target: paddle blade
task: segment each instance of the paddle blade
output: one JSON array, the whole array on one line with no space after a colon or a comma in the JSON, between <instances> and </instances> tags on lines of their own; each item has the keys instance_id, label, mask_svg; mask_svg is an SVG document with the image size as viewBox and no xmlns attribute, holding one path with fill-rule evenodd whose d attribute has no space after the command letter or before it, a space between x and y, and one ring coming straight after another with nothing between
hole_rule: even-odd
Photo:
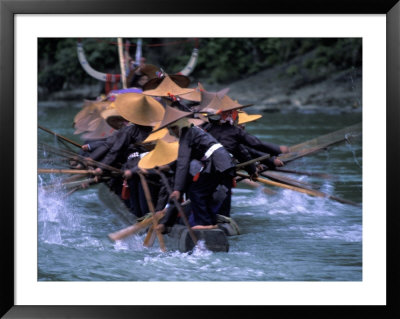
<instances>
[{"instance_id":1,"label":"paddle blade","mask_svg":"<svg viewBox=\"0 0 400 319\"><path fill-rule=\"evenodd\" d=\"M113 233L108 234L108 236L112 241L120 240L129 236L133 234L150 225L152 222L153 217L151 217L146 219L139 223L137 223L128 227Z\"/></svg>"},{"instance_id":2,"label":"paddle blade","mask_svg":"<svg viewBox=\"0 0 400 319\"><path fill-rule=\"evenodd\" d=\"M149 247L153 246L156 236L156 234L153 227L150 227L148 231L144 241L143 246L148 247Z\"/></svg>"}]
</instances>

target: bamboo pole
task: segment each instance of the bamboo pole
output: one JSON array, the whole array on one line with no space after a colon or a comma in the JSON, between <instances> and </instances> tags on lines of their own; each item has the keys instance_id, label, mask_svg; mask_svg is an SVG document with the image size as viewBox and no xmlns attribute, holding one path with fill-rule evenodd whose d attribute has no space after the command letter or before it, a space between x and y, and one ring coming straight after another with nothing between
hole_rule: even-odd
<instances>
[{"instance_id":1,"label":"bamboo pole","mask_svg":"<svg viewBox=\"0 0 400 319\"><path fill-rule=\"evenodd\" d=\"M155 210L152 201L150 192L147 181L143 174L139 173L138 175L139 175L141 182L145 195L147 203L150 213L155 214ZM164 241L163 236L161 233L161 231L156 229L157 225L157 221L153 218L153 226L152 224L153 231L155 231L160 244L160 247L163 252L167 251L166 250L166 249Z\"/></svg>"},{"instance_id":2,"label":"bamboo pole","mask_svg":"<svg viewBox=\"0 0 400 319\"><path fill-rule=\"evenodd\" d=\"M181 205L179 203L174 197L173 200L175 206L178 210L183 221L187 228L188 228L189 234L195 246L196 244L197 246L197 238L192 228L191 228L187 218L183 210ZM167 179L163 172L159 169L155 169L155 170L160 176L162 181L166 188L169 195L171 195L172 191Z\"/></svg>"},{"instance_id":3,"label":"bamboo pole","mask_svg":"<svg viewBox=\"0 0 400 319\"><path fill-rule=\"evenodd\" d=\"M87 170L69 169L52 169L38 168L38 173L51 173L70 174L93 174L94 176L94 170Z\"/></svg>"},{"instance_id":4,"label":"bamboo pole","mask_svg":"<svg viewBox=\"0 0 400 319\"><path fill-rule=\"evenodd\" d=\"M40 125L37 126L44 131L45 131L57 137L58 138L78 147L81 148L82 145L67 138L52 131L51 130L44 127Z\"/></svg>"},{"instance_id":5,"label":"bamboo pole","mask_svg":"<svg viewBox=\"0 0 400 319\"><path fill-rule=\"evenodd\" d=\"M122 38L118 38L118 45L119 59L121 71L121 77L123 85L124 90L125 89L127 88L126 73L124 60L123 51L123 45Z\"/></svg>"},{"instance_id":6,"label":"bamboo pole","mask_svg":"<svg viewBox=\"0 0 400 319\"><path fill-rule=\"evenodd\" d=\"M355 206L360 206L360 204L347 200L339 198L338 197L329 195L322 192L308 189L289 185L266 179L263 179L258 177L254 179L261 183L268 185L275 186L288 189L299 192L304 193L311 196L328 198L343 203L349 204ZM244 178L250 178L250 176L245 174L239 173L238 171L237 175Z\"/></svg>"},{"instance_id":7,"label":"bamboo pole","mask_svg":"<svg viewBox=\"0 0 400 319\"><path fill-rule=\"evenodd\" d=\"M108 236L111 240L115 241L120 240L137 232L153 223L154 216L150 216L152 217L147 218L140 222L120 230L119 231L108 234Z\"/></svg>"}]
</instances>

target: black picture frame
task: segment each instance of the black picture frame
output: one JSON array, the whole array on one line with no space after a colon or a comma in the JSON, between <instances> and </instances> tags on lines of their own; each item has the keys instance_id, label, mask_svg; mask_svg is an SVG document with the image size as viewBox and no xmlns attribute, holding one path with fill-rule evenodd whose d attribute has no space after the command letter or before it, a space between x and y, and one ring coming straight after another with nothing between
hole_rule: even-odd
<instances>
[{"instance_id":1,"label":"black picture frame","mask_svg":"<svg viewBox=\"0 0 400 319\"><path fill-rule=\"evenodd\" d=\"M397 288L399 283L399 262L395 259L398 255L399 232L396 228L398 224L399 205L396 199L398 174L397 165L399 161L398 137L400 132L399 118L400 102L399 60L400 54L400 4L398 0L384 1L361 0L289 1L260 2L251 0L244 3L232 1L228 3L204 0L198 3L178 0L169 1L155 0L138 0L134 1L114 0L93 1L89 0L58 0L48 1L0 0L0 71L0 136L2 156L0 156L1 204L1 271L1 303L0 314L6 318L156 318L184 318L224 317L231 316L246 317L258 310L266 317L308 317L332 316L336 318L346 318L367 315L377 318L389 318L400 317ZM379 151L376 158L378 174L386 174L387 178L386 208L387 228L387 306L205 306L41 306L15 305L14 300L14 191L15 160L14 155L14 61L14 19L16 14L60 14L68 14L207 14L346 14L385 14L387 21L387 96L386 141L387 151L386 172L379 169Z\"/></svg>"}]
</instances>

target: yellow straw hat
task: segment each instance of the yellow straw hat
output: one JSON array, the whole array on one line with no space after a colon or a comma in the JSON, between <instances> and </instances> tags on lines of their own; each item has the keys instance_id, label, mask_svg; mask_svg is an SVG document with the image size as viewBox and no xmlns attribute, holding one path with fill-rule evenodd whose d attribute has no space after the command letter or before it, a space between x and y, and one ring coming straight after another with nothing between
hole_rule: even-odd
<instances>
[{"instance_id":1,"label":"yellow straw hat","mask_svg":"<svg viewBox=\"0 0 400 319\"><path fill-rule=\"evenodd\" d=\"M108 124L102 117L98 117L90 122L87 130L82 136L83 139L86 140L100 139L105 138L111 135L115 132L115 129Z\"/></svg>"},{"instance_id":2,"label":"yellow straw hat","mask_svg":"<svg viewBox=\"0 0 400 319\"><path fill-rule=\"evenodd\" d=\"M89 123L96 119L100 117L101 112L107 108L112 102L106 101L93 101L85 100L82 110L77 113L74 118L74 127L76 130L73 134L80 134L88 130Z\"/></svg>"},{"instance_id":3,"label":"yellow straw hat","mask_svg":"<svg viewBox=\"0 0 400 319\"><path fill-rule=\"evenodd\" d=\"M163 128L163 129L153 132L141 143L149 143L157 140L163 138L167 133L168 135L168 130L167 128ZM159 128L160 124L159 122L154 128L154 130L157 130Z\"/></svg>"},{"instance_id":4,"label":"yellow straw hat","mask_svg":"<svg viewBox=\"0 0 400 319\"><path fill-rule=\"evenodd\" d=\"M101 117L106 121L108 125L117 130L121 128L121 122L126 121L125 118L120 115L117 110L114 102L112 102L109 107L105 110L101 112Z\"/></svg>"},{"instance_id":5,"label":"yellow straw hat","mask_svg":"<svg viewBox=\"0 0 400 319\"><path fill-rule=\"evenodd\" d=\"M221 112L230 111L247 107L254 105L252 104L242 105L240 104L236 101L234 101L226 95L221 99L221 104L218 110L219 111Z\"/></svg>"},{"instance_id":6,"label":"yellow straw hat","mask_svg":"<svg viewBox=\"0 0 400 319\"><path fill-rule=\"evenodd\" d=\"M154 126L163 119L165 111L163 106L157 101L153 98L139 93L125 93L117 96L115 100L115 107L117 111L122 117L131 122L135 124L147 126Z\"/></svg>"},{"instance_id":7,"label":"yellow straw hat","mask_svg":"<svg viewBox=\"0 0 400 319\"><path fill-rule=\"evenodd\" d=\"M158 128L157 129L153 129L153 133L160 130L177 121L182 118L191 116L193 114L192 112L188 112L182 111L178 109L167 105L165 109L165 113L163 118Z\"/></svg>"},{"instance_id":8,"label":"yellow straw hat","mask_svg":"<svg viewBox=\"0 0 400 319\"><path fill-rule=\"evenodd\" d=\"M245 112L241 111L243 112L238 112L238 123L239 125L254 121L262 117L262 115L256 114L254 114L250 115Z\"/></svg>"},{"instance_id":9,"label":"yellow straw hat","mask_svg":"<svg viewBox=\"0 0 400 319\"><path fill-rule=\"evenodd\" d=\"M155 148L141 159L138 164L139 168L146 169L151 169L158 166L162 166L170 163L176 160L178 156L179 143L177 141L175 142L169 143L163 140L164 139L159 139L156 144Z\"/></svg>"},{"instance_id":10,"label":"yellow straw hat","mask_svg":"<svg viewBox=\"0 0 400 319\"><path fill-rule=\"evenodd\" d=\"M143 93L145 95L154 96L165 97L169 97L170 95L174 95L176 96L191 92L195 89L191 88L183 88L176 84L169 76L165 76L164 78L158 86L154 89L148 90L144 90Z\"/></svg>"}]
</instances>

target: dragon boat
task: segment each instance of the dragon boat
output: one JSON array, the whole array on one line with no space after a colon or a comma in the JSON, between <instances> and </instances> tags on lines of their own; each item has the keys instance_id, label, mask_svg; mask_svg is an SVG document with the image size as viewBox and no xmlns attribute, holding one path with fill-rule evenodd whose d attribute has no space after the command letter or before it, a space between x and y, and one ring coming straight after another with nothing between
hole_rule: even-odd
<instances>
[{"instance_id":1,"label":"dragon boat","mask_svg":"<svg viewBox=\"0 0 400 319\"><path fill-rule=\"evenodd\" d=\"M214 252L229 252L229 244L228 237L235 236L240 234L240 230L236 222L231 218L220 215L217 215L217 224L218 228L212 229L200 229L192 230L198 241L202 242L207 249ZM130 212L128 208L120 198L105 184L103 183L98 185L98 198L127 225L133 225L144 219L138 218ZM165 244L168 250L176 250L182 252L189 252L193 250L195 246L190 234L189 229L184 225L176 224L169 228L164 236ZM190 201L187 201L183 206L184 211L190 207ZM148 227L142 230L142 233L148 230Z\"/></svg>"}]
</instances>

